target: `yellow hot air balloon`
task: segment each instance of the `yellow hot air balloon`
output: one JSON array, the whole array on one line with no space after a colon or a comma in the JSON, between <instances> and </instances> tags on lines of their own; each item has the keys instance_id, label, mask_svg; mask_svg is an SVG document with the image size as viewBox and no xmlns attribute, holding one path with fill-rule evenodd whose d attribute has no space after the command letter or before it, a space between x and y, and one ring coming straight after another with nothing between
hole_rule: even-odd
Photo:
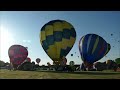
<instances>
[{"instance_id":1,"label":"yellow hot air balloon","mask_svg":"<svg viewBox=\"0 0 120 90\"><path fill-rule=\"evenodd\" d=\"M74 28L71 24L64 20L54 20L50 21L44 25L41 29L40 36L40 42L44 50L47 54L53 61L55 64L59 65L63 57L67 57L66 56L70 51L72 48L75 42L76 38L76 32Z\"/></svg>"},{"instance_id":2,"label":"yellow hot air balloon","mask_svg":"<svg viewBox=\"0 0 120 90\"><path fill-rule=\"evenodd\" d=\"M108 60L107 59L106 64L108 64L112 63L112 60Z\"/></svg>"}]
</instances>

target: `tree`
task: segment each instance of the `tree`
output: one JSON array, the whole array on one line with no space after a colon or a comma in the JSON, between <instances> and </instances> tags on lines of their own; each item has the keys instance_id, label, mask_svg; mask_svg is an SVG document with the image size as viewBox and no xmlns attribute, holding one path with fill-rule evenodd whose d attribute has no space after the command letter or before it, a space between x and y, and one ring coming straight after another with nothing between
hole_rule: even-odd
<instances>
[{"instance_id":1,"label":"tree","mask_svg":"<svg viewBox=\"0 0 120 90\"><path fill-rule=\"evenodd\" d=\"M5 62L0 60L0 67L4 67L5 66Z\"/></svg>"},{"instance_id":2,"label":"tree","mask_svg":"<svg viewBox=\"0 0 120 90\"><path fill-rule=\"evenodd\" d=\"M117 64L120 64L120 58L116 58L115 61Z\"/></svg>"}]
</instances>

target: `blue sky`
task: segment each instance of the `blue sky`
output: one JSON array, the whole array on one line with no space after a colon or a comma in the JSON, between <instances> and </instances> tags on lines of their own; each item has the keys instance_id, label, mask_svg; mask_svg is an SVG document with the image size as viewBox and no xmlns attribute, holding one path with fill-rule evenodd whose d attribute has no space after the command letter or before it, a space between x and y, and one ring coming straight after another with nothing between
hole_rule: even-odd
<instances>
[{"instance_id":1,"label":"blue sky","mask_svg":"<svg viewBox=\"0 0 120 90\"><path fill-rule=\"evenodd\" d=\"M12 45L15 44L19 44L28 47L29 54L28 57L30 57L32 61L35 61L37 57L41 59L40 65L49 62L52 64L52 61L47 55L44 51L40 43L40 37L39 39L40 30L44 24L52 20L58 19L65 20L69 22L73 25L75 29L77 34L76 41L73 47L67 56L68 62L69 64L69 61L74 60L75 62L75 64L81 64L82 62L81 57L78 58L80 55L78 48L78 43L81 37L86 34L91 33L97 34L103 37L107 42L111 44L111 49L109 53L108 52L107 57L104 57L100 60L101 62L110 59L114 60L116 58L120 57L119 53L120 49L119 47L120 45L118 41L119 39L120 41L120 12L118 11L0 11L0 25L1 29L0 34L1 34L0 43L1 44L0 49L0 60L2 60L6 62L9 62L8 52L8 48ZM73 54L73 57L71 57L71 54ZM110 35L113 34L113 36ZM76 51L76 55L75 53Z\"/></svg>"}]
</instances>

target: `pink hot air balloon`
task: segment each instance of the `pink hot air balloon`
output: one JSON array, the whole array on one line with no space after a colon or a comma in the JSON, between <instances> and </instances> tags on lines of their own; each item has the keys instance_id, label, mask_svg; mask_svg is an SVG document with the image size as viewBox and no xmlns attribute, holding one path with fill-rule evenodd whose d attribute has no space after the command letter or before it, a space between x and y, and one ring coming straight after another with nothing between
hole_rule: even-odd
<instances>
[{"instance_id":1,"label":"pink hot air balloon","mask_svg":"<svg viewBox=\"0 0 120 90\"><path fill-rule=\"evenodd\" d=\"M12 63L13 67L15 68L19 67L17 66L24 62L28 55L28 51L27 50L24 46L20 45L13 45L9 48L8 53L10 59L10 63Z\"/></svg>"}]
</instances>

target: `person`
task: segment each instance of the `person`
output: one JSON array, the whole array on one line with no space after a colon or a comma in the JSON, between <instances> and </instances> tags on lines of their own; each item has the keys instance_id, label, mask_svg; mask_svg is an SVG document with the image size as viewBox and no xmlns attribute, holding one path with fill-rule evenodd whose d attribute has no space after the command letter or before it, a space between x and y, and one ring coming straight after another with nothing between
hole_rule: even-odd
<instances>
[{"instance_id":1,"label":"person","mask_svg":"<svg viewBox=\"0 0 120 90\"><path fill-rule=\"evenodd\" d=\"M11 62L9 65L9 69L10 71L13 70L13 66Z\"/></svg>"},{"instance_id":2,"label":"person","mask_svg":"<svg viewBox=\"0 0 120 90\"><path fill-rule=\"evenodd\" d=\"M114 61L113 63L113 69L116 73L118 66Z\"/></svg>"},{"instance_id":3,"label":"person","mask_svg":"<svg viewBox=\"0 0 120 90\"><path fill-rule=\"evenodd\" d=\"M84 63L82 63L80 68L82 71L86 71L86 69Z\"/></svg>"},{"instance_id":4,"label":"person","mask_svg":"<svg viewBox=\"0 0 120 90\"><path fill-rule=\"evenodd\" d=\"M93 71L96 71L97 70L95 66L95 64L93 64Z\"/></svg>"}]
</instances>

